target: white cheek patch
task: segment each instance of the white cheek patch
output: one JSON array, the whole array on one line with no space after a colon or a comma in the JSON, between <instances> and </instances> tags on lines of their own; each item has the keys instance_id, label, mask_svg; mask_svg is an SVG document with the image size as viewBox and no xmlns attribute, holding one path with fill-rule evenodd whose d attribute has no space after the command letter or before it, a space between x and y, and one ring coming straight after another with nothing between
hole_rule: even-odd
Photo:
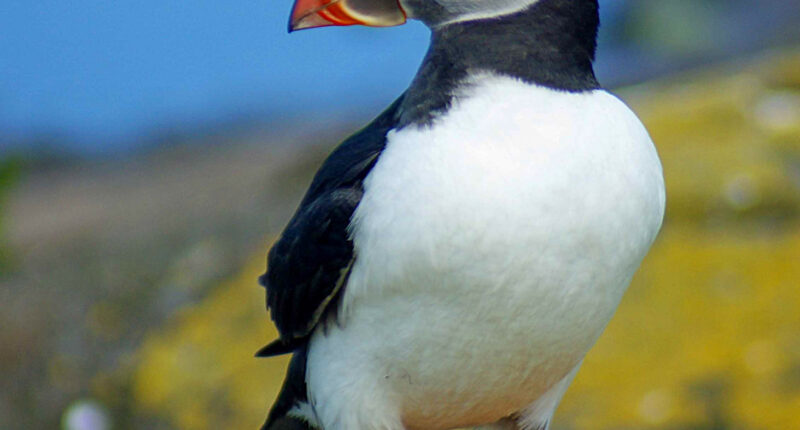
<instances>
[{"instance_id":1,"label":"white cheek patch","mask_svg":"<svg viewBox=\"0 0 800 430\"><path fill-rule=\"evenodd\" d=\"M438 0L439 4L454 15L454 18L435 25L435 27L439 27L454 23L480 19L491 18L507 15L520 11L538 2L540 0Z\"/></svg>"}]
</instances>

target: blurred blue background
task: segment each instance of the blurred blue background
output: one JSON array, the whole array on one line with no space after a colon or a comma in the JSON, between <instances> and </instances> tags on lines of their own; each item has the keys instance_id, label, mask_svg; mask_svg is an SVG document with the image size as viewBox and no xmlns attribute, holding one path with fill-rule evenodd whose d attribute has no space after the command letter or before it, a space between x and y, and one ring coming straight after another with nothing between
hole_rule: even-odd
<instances>
[{"instance_id":1,"label":"blurred blue background","mask_svg":"<svg viewBox=\"0 0 800 430\"><path fill-rule=\"evenodd\" d=\"M39 1L5 0L0 7L0 147L28 148L47 144L74 151L93 153L135 148L166 134L213 126L280 124L299 118L320 122L370 115L405 89L425 52L429 31L418 22L392 29L330 28L287 34L285 25L291 2L146 0L134 3L43 0ZM602 0L603 23L598 71L602 81L611 86L636 82L709 60L716 60L792 40L800 35L800 2L776 0L674 0L668 1Z\"/></svg>"},{"instance_id":2,"label":"blurred blue background","mask_svg":"<svg viewBox=\"0 0 800 430\"><path fill-rule=\"evenodd\" d=\"M66 430L257 428L280 386L286 361L253 359L252 353L276 335L265 313L263 291L254 280L263 272L265 250L284 227L314 173L331 148L389 104L408 85L425 52L429 33L418 21L396 28L325 28L286 34L291 1L141 0L137 2L1 0L0 5L0 304L0 429L62 428ZM667 224L605 335L588 358L555 419L555 430L715 430L800 428L800 297L797 293L800 255L800 0L601 0L602 23L597 69L600 80L632 106L650 131L662 157L668 192Z\"/></svg>"}]
</instances>

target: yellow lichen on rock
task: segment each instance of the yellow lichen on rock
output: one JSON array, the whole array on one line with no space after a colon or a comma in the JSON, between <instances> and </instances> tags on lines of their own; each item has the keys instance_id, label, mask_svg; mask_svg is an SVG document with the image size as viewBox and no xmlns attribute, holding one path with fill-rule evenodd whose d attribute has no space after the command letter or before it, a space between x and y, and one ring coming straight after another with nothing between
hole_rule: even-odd
<instances>
[{"instance_id":1,"label":"yellow lichen on rock","mask_svg":"<svg viewBox=\"0 0 800 430\"><path fill-rule=\"evenodd\" d=\"M254 354L262 345L278 336L266 316L263 291L256 283L257 276L263 272L263 257L258 257L235 279L221 286L201 303L178 313L167 326L150 336L139 351L139 363L134 376L133 394L139 407L145 412L159 417L182 429L258 428L275 398L283 377L287 361L285 357L266 360L254 358Z\"/></svg>"},{"instance_id":2,"label":"yellow lichen on rock","mask_svg":"<svg viewBox=\"0 0 800 430\"><path fill-rule=\"evenodd\" d=\"M562 422L572 422L575 429L634 428L661 428L666 422L677 428L740 428L736 427L773 429L800 428L800 417L796 413L800 395L800 298L797 292L800 267L800 227L786 234L766 237L707 230L698 227L668 226L655 246L606 332L588 357L559 412Z\"/></svg>"}]
</instances>

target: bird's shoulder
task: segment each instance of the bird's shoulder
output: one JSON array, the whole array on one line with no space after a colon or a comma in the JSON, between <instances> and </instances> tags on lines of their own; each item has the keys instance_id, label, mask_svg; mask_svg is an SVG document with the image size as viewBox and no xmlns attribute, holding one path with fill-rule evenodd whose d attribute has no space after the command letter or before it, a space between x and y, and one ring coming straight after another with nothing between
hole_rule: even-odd
<instances>
[{"instance_id":1,"label":"bird's shoulder","mask_svg":"<svg viewBox=\"0 0 800 430\"><path fill-rule=\"evenodd\" d=\"M405 96L404 94L394 102L369 124L343 141L340 145L333 150L316 173L308 190L300 205L300 209L316 200L323 194L333 192L339 189L358 186L371 169L385 146L387 133L397 124L400 107Z\"/></svg>"}]
</instances>

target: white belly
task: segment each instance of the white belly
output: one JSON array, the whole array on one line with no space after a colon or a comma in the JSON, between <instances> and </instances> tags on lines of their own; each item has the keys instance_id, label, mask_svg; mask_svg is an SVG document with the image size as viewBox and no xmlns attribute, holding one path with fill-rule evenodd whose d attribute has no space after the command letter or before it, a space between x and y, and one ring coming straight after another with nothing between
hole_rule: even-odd
<instances>
[{"instance_id":1,"label":"white belly","mask_svg":"<svg viewBox=\"0 0 800 430\"><path fill-rule=\"evenodd\" d=\"M340 308L342 327L314 335L309 360L309 387L323 421L339 420L341 428L356 428L365 418L350 414L348 405L336 405L344 390L350 390L370 408L398 418L406 427L432 429L479 424L497 420L531 404L579 363L604 329L660 226L664 208L664 191L660 163L646 131L623 103L603 91L575 95L531 86L506 78L486 78L430 129L407 128L389 134L387 147L365 183L365 194L351 224L357 259Z\"/></svg>"}]
</instances>

